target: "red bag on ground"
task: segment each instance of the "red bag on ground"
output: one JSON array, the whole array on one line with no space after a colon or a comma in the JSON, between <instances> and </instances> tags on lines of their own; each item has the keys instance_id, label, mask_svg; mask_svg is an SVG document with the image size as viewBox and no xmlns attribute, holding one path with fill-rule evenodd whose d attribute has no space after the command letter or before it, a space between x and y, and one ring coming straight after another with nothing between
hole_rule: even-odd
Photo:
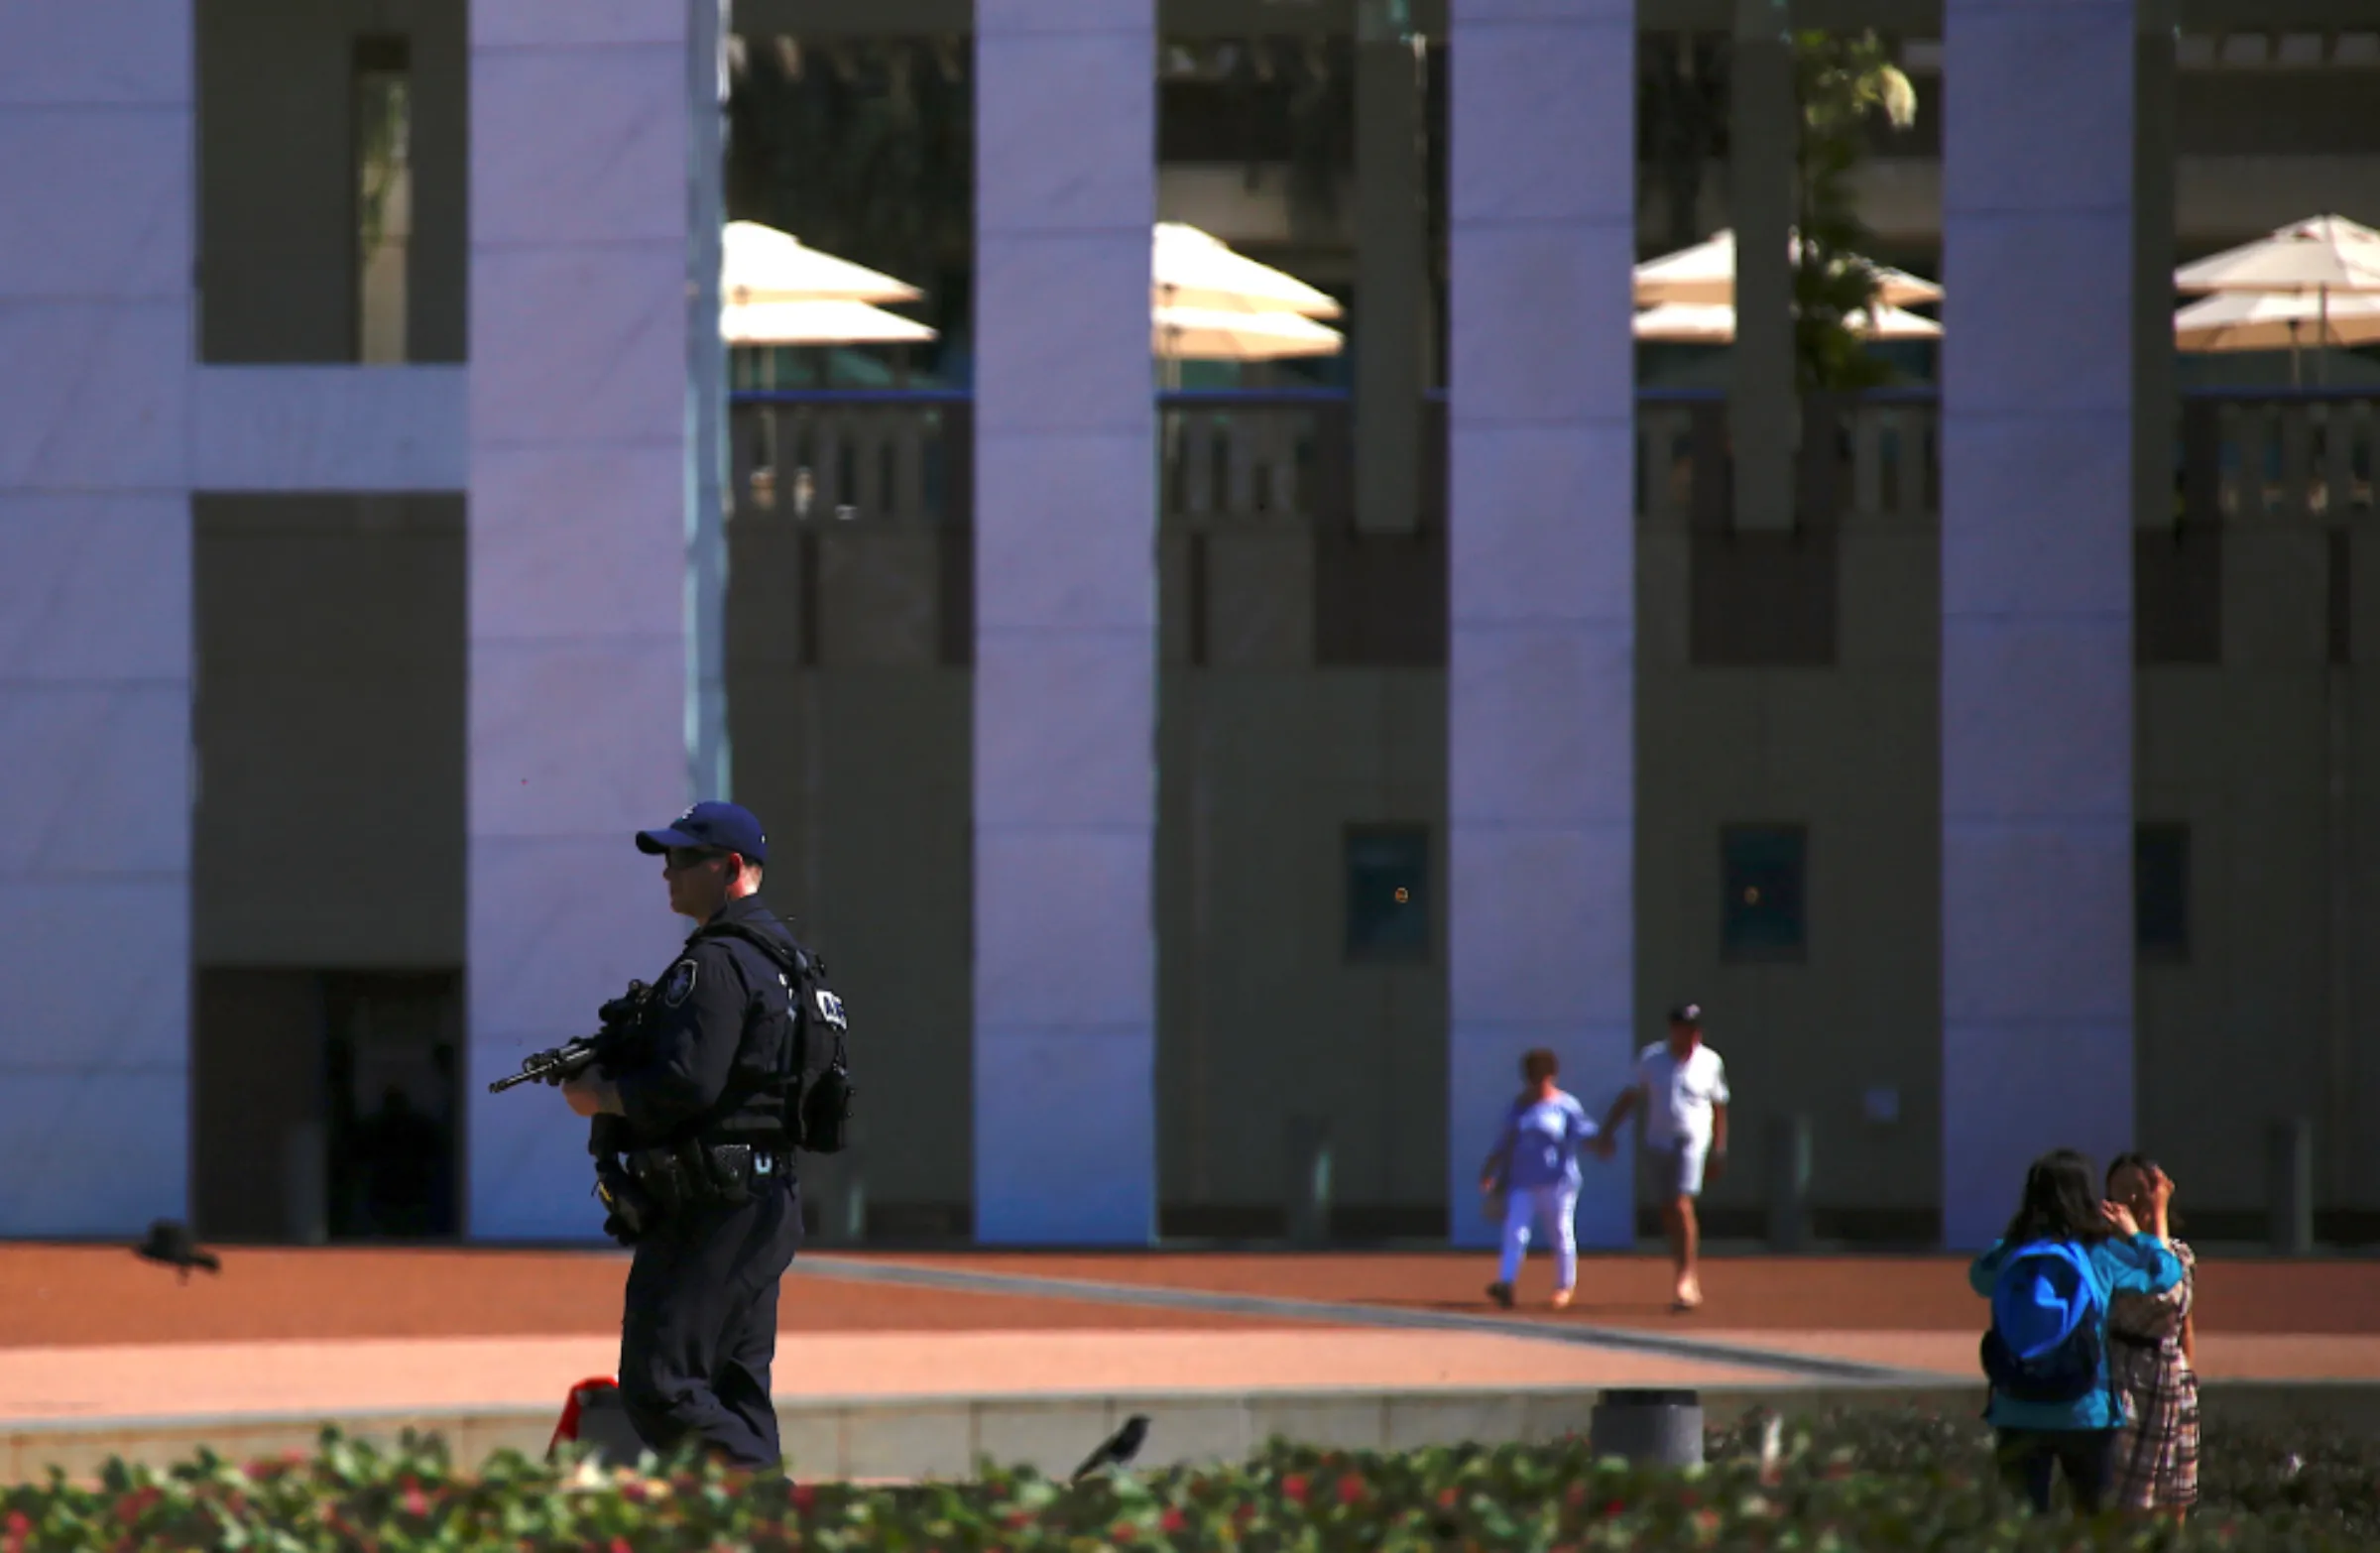
<instances>
[{"instance_id":1,"label":"red bag on ground","mask_svg":"<svg viewBox=\"0 0 2380 1553\"><path fill-rule=\"evenodd\" d=\"M584 1379L570 1388L557 1426L548 1444L548 1457L552 1456L562 1442L578 1442L585 1414L591 1409L609 1411L619 1407L618 1388L614 1375L603 1375Z\"/></svg>"}]
</instances>

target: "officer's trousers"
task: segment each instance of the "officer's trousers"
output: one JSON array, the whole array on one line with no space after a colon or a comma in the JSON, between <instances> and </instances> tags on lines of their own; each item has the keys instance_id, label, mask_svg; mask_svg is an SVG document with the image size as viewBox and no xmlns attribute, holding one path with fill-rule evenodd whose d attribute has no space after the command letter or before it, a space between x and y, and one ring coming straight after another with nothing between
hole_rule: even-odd
<instances>
[{"instance_id":1,"label":"officer's trousers","mask_svg":"<svg viewBox=\"0 0 2380 1553\"><path fill-rule=\"evenodd\" d=\"M637 1243L627 1284L618 1380L630 1420L645 1445L664 1455L692 1437L739 1465L774 1469L782 1459L770 1386L780 1279L798 1248L802 1234L798 1190L791 1181L757 1184L752 1198L741 1205L706 1204L671 1218Z\"/></svg>"}]
</instances>

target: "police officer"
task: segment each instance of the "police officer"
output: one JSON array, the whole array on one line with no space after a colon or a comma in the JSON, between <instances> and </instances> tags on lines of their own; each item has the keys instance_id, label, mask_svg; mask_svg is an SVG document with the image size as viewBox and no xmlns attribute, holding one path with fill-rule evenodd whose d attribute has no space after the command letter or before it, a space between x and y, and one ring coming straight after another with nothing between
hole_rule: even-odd
<instances>
[{"instance_id":1,"label":"police officer","mask_svg":"<svg viewBox=\"0 0 2380 1553\"><path fill-rule=\"evenodd\" d=\"M733 803L703 801L664 828L637 833L639 851L662 857L671 909L701 924L655 986L641 1025L620 1057L562 1086L577 1115L617 1117L622 1154L643 1198L626 1291L618 1380L626 1410L642 1442L662 1455L691 1439L732 1465L776 1470L782 1458L771 1391L779 1281L800 1244L801 1220L782 1091L778 1084L794 1034L788 986L775 959L740 933L761 933L792 951L793 940L759 896L767 842L757 818Z\"/></svg>"}]
</instances>

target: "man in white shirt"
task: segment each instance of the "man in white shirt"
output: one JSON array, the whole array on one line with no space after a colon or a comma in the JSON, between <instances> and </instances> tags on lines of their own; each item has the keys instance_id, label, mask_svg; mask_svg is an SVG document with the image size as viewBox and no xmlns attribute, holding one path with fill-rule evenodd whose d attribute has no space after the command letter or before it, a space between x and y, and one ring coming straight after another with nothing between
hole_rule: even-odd
<instances>
[{"instance_id":1,"label":"man in white shirt","mask_svg":"<svg viewBox=\"0 0 2380 1553\"><path fill-rule=\"evenodd\" d=\"M1690 1312L1702 1303L1697 1264L1700 1232L1694 1204L1707 1174L1714 1179L1724 1171L1727 1148L1729 1092L1721 1055L1702 1042L1702 1009L1690 1002L1670 1011L1668 1040L1647 1046L1640 1054L1629 1086L1617 1097L1595 1144L1600 1156L1609 1158L1616 1130L1632 1110L1642 1106L1641 1144L1659 1180L1665 1221L1676 1268L1675 1309Z\"/></svg>"}]
</instances>

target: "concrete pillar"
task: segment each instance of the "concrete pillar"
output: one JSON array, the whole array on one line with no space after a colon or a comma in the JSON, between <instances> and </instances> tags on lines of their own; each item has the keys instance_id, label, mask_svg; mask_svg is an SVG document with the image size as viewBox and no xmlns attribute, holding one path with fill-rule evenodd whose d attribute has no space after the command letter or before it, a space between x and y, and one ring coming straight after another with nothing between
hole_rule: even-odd
<instances>
[{"instance_id":1,"label":"concrete pillar","mask_svg":"<svg viewBox=\"0 0 2380 1553\"><path fill-rule=\"evenodd\" d=\"M0 1236L123 1235L187 1212L191 630L187 421L193 331L193 23L189 0L90 0L80 4L0 6L0 984L10 989L10 1014L0 1024Z\"/></svg>"},{"instance_id":2,"label":"concrete pillar","mask_svg":"<svg viewBox=\"0 0 2380 1553\"><path fill-rule=\"evenodd\" d=\"M1733 458L1733 524L1746 531L1788 531L1795 523L1794 453L1797 418L1790 255L1798 113L1786 0L1737 0L1730 71L1730 223L1735 236L1736 336L1730 356L1728 413Z\"/></svg>"},{"instance_id":3,"label":"concrete pillar","mask_svg":"<svg viewBox=\"0 0 2380 1553\"><path fill-rule=\"evenodd\" d=\"M2176 440L2180 421L2171 319L2176 300L2171 278L2176 265L2177 144L2175 122L2178 31L2173 18L2174 0L2136 0L2132 204L2132 402L2142 410L2133 418L2133 505L2137 527L2171 531L2177 520L2173 481Z\"/></svg>"},{"instance_id":4,"label":"concrete pillar","mask_svg":"<svg viewBox=\"0 0 2380 1553\"><path fill-rule=\"evenodd\" d=\"M1155 809L1155 420L1149 327L1154 191L1154 0L979 0L976 31L977 172L974 776L974 1135L976 1234L984 1242L1147 1243L1155 1232L1155 925L1151 891Z\"/></svg>"},{"instance_id":5,"label":"concrete pillar","mask_svg":"<svg viewBox=\"0 0 2380 1553\"><path fill-rule=\"evenodd\" d=\"M1478 1169L1530 1047L1551 1046L1562 1059L1563 1083L1600 1114L1625 1078L1633 1034L1634 558L1630 268L1634 255L1634 6L1631 0L1586 0L1558 9L1528 0L1453 0L1451 36L1451 476L1449 731L1451 1227L1458 1244L1493 1239L1476 1211ZM1633 1244L1628 1167L1590 1164L1578 1224L1585 1245Z\"/></svg>"},{"instance_id":6,"label":"concrete pillar","mask_svg":"<svg viewBox=\"0 0 2380 1553\"><path fill-rule=\"evenodd\" d=\"M633 831L665 822L689 802L690 548L699 536L701 470L689 415L689 363L713 358L697 345L701 268L717 251L689 231L694 151L690 52L705 49L715 0L627 0L594 8L570 0L471 0L468 816L469 1233L480 1238L599 1238L582 1123L547 1089L487 1096L484 1085L532 1050L593 1029L597 1005L632 979L657 976L686 925L669 914L656 863L633 850Z\"/></svg>"},{"instance_id":7,"label":"concrete pillar","mask_svg":"<svg viewBox=\"0 0 2380 1553\"><path fill-rule=\"evenodd\" d=\"M2031 1157L2064 1144L2104 1156L2132 1141L2134 1077L2132 533L2135 520L2135 0L1946 0L1942 610L1944 1239L1954 1249L1985 1244L2007 1218Z\"/></svg>"},{"instance_id":8,"label":"concrete pillar","mask_svg":"<svg viewBox=\"0 0 2380 1553\"><path fill-rule=\"evenodd\" d=\"M1359 0L1356 60L1356 141L1357 292L1353 323L1356 522L1360 530L1408 532L1418 523L1421 419L1430 297L1424 199L1423 71L1407 0Z\"/></svg>"},{"instance_id":9,"label":"concrete pillar","mask_svg":"<svg viewBox=\"0 0 2380 1553\"><path fill-rule=\"evenodd\" d=\"M688 284L686 288L688 478L685 578L687 590L687 758L690 787L697 795L733 795L732 763L727 730L725 663L727 430L727 351L717 326L725 204L725 130L730 86L727 62L731 0L689 0L686 108L688 116L686 184Z\"/></svg>"}]
</instances>

